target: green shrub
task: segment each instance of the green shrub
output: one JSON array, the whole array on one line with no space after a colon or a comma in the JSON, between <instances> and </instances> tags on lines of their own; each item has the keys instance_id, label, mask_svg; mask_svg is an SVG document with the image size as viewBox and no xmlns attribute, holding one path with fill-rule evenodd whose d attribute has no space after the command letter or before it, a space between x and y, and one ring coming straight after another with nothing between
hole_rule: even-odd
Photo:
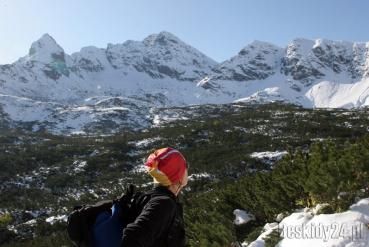
<instances>
[{"instance_id":1,"label":"green shrub","mask_svg":"<svg viewBox=\"0 0 369 247\"><path fill-rule=\"evenodd\" d=\"M13 222L13 218L11 214L9 213L5 213L2 215L0 215L0 228L6 228L9 224Z\"/></svg>"}]
</instances>

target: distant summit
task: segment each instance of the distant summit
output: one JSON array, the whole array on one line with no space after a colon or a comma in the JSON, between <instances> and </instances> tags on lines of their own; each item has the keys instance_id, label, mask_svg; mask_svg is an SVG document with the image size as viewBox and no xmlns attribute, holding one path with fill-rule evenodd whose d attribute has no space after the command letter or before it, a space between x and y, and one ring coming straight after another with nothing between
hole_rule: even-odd
<instances>
[{"instance_id":1,"label":"distant summit","mask_svg":"<svg viewBox=\"0 0 369 247\"><path fill-rule=\"evenodd\" d=\"M63 48L59 46L53 38L48 34L44 34L41 38L33 43L32 44L28 54L30 59L31 60L45 63L49 63L53 61L55 58L64 56L64 52Z\"/></svg>"}]
</instances>

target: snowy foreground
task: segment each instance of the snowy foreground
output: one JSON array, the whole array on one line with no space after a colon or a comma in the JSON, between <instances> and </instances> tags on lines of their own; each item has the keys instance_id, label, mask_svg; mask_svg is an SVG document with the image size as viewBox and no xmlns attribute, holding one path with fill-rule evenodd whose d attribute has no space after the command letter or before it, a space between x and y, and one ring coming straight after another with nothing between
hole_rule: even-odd
<instances>
[{"instance_id":1,"label":"snowy foreground","mask_svg":"<svg viewBox=\"0 0 369 247\"><path fill-rule=\"evenodd\" d=\"M345 247L365 247L369 246L369 198L365 198L352 205L348 211L342 213L328 214L316 214L320 205L313 209L307 208L296 212L283 219L280 223L269 223L264 226L264 232L253 242L249 244L245 242L241 246L254 247L264 247L265 243L263 239L274 231L280 231L282 239L276 247Z\"/></svg>"}]
</instances>

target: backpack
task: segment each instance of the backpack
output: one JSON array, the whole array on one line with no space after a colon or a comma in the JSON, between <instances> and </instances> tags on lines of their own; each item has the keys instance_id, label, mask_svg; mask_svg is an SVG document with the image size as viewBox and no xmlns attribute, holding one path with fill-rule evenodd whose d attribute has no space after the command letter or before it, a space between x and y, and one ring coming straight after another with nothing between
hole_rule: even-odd
<instances>
[{"instance_id":1,"label":"backpack","mask_svg":"<svg viewBox=\"0 0 369 247\"><path fill-rule=\"evenodd\" d=\"M94 235L95 229L109 218L118 219L123 223L118 227L123 227L129 223L133 222L140 213L145 205L151 198L152 191L144 192L135 191L136 189L134 185L130 184L125 193L119 198L112 200L107 200L98 202L92 205L85 205L75 206L71 214L68 216L67 227L68 236L75 246L86 247L91 246L91 243L96 239Z\"/></svg>"},{"instance_id":2,"label":"backpack","mask_svg":"<svg viewBox=\"0 0 369 247\"><path fill-rule=\"evenodd\" d=\"M123 234L123 230L125 226L125 222L122 221L119 217L121 213L121 208L118 203L113 203L111 215L109 212L105 211L99 214L96 219L92 229L92 236L93 234L92 241L94 247L107 247L105 246L114 247L119 247L122 239Z\"/></svg>"}]
</instances>

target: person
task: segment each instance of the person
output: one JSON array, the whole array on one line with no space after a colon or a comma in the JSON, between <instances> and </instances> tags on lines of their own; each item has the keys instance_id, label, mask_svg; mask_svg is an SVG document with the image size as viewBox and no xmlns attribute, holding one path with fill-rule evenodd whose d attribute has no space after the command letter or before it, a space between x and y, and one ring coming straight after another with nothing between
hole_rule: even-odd
<instances>
[{"instance_id":1,"label":"person","mask_svg":"<svg viewBox=\"0 0 369 247\"><path fill-rule=\"evenodd\" d=\"M186 245L185 233L183 215L183 208L178 196L180 192L188 183L188 165L183 155L178 150L168 147L155 150L148 158L145 164L148 172L153 178L154 186L151 197L137 218L133 222L128 224L123 230L123 234L121 243L121 247L181 247Z\"/></svg>"}]
</instances>

